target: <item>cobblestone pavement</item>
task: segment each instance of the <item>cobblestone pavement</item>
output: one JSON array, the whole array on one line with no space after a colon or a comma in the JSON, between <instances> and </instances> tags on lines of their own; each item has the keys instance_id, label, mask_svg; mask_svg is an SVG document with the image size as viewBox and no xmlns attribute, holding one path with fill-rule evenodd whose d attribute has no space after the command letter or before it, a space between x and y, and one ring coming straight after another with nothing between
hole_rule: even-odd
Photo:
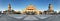
<instances>
[{"instance_id":1,"label":"cobblestone pavement","mask_svg":"<svg viewBox=\"0 0 60 21\"><path fill-rule=\"evenodd\" d=\"M0 21L60 21L60 15L26 15L16 14L12 14L8 15L4 14L0 16Z\"/></svg>"}]
</instances>

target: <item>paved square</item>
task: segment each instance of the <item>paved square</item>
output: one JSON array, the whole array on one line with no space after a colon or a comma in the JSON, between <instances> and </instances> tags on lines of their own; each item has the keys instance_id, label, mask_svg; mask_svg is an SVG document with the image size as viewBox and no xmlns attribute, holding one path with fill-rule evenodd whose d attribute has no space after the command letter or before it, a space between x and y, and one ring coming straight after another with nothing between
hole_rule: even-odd
<instances>
[{"instance_id":1,"label":"paved square","mask_svg":"<svg viewBox=\"0 0 60 21\"><path fill-rule=\"evenodd\" d=\"M24 15L18 14L14 14L6 15L4 14L0 16L0 21L60 21L60 15Z\"/></svg>"}]
</instances>

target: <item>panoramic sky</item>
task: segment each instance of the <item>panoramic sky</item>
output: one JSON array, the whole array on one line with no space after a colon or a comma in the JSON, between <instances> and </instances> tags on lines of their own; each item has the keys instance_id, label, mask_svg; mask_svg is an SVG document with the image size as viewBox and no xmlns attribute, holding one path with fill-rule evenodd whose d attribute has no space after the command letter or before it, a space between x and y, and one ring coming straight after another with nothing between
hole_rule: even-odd
<instances>
[{"instance_id":1,"label":"panoramic sky","mask_svg":"<svg viewBox=\"0 0 60 21\"><path fill-rule=\"evenodd\" d=\"M60 0L0 0L0 11L3 11L8 9L8 4L10 3L11 4L11 8L14 10L18 11L23 10L30 4L31 4L38 10L39 10L43 11L48 9L49 3L53 4L52 5L52 9L55 11L60 11Z\"/></svg>"}]
</instances>

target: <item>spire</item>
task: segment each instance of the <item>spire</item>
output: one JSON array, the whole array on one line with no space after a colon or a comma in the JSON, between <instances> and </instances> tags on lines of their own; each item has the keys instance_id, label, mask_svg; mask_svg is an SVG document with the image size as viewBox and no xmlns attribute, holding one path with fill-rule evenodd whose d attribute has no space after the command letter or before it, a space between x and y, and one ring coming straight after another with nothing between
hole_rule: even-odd
<instances>
[{"instance_id":1,"label":"spire","mask_svg":"<svg viewBox=\"0 0 60 21\"><path fill-rule=\"evenodd\" d=\"M9 5L8 3L8 7L11 7L10 3Z\"/></svg>"},{"instance_id":2,"label":"spire","mask_svg":"<svg viewBox=\"0 0 60 21\"><path fill-rule=\"evenodd\" d=\"M49 4L49 8L52 8L52 6L53 5Z\"/></svg>"},{"instance_id":3,"label":"spire","mask_svg":"<svg viewBox=\"0 0 60 21\"><path fill-rule=\"evenodd\" d=\"M9 3L8 5L8 9L10 12L11 8L11 5Z\"/></svg>"}]
</instances>

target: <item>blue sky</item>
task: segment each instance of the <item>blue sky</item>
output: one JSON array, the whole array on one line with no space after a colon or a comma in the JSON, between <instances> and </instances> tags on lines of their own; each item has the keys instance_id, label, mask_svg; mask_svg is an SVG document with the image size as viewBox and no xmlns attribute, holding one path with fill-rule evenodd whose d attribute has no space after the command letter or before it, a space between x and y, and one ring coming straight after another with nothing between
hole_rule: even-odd
<instances>
[{"instance_id":1,"label":"blue sky","mask_svg":"<svg viewBox=\"0 0 60 21\"><path fill-rule=\"evenodd\" d=\"M24 10L24 8L30 4L31 4L38 10L42 10L43 11L48 9L49 2L50 4L51 2L53 9L53 10L58 11L60 11L60 0L0 0L0 11L3 11L8 9L8 4L10 3L11 4L11 8L14 10L20 11L18 10Z\"/></svg>"}]
</instances>

